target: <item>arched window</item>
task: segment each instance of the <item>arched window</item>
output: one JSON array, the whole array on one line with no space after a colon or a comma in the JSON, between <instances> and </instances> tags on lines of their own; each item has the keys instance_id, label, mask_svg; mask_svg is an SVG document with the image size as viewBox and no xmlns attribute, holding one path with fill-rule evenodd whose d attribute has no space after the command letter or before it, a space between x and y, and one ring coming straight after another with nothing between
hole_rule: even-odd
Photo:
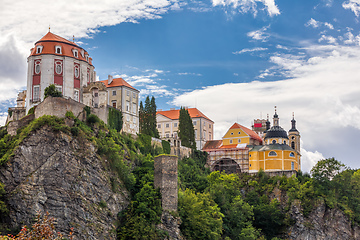
<instances>
[{"instance_id":1,"label":"arched window","mask_svg":"<svg viewBox=\"0 0 360 240\"><path fill-rule=\"evenodd\" d=\"M61 46L55 46L55 53L57 54L61 54Z\"/></svg>"},{"instance_id":2,"label":"arched window","mask_svg":"<svg viewBox=\"0 0 360 240\"><path fill-rule=\"evenodd\" d=\"M292 152L288 155L291 157L295 157L295 156L294 152Z\"/></svg>"},{"instance_id":3,"label":"arched window","mask_svg":"<svg viewBox=\"0 0 360 240\"><path fill-rule=\"evenodd\" d=\"M62 72L62 62L61 61L57 61L56 63L55 61L55 70L56 74L59 74L59 76Z\"/></svg>"},{"instance_id":4,"label":"arched window","mask_svg":"<svg viewBox=\"0 0 360 240\"><path fill-rule=\"evenodd\" d=\"M295 149L295 142L293 140L291 143L291 148Z\"/></svg>"},{"instance_id":5,"label":"arched window","mask_svg":"<svg viewBox=\"0 0 360 240\"><path fill-rule=\"evenodd\" d=\"M277 156L277 153L275 151L271 151L271 153L270 151L268 155L271 156Z\"/></svg>"},{"instance_id":6,"label":"arched window","mask_svg":"<svg viewBox=\"0 0 360 240\"><path fill-rule=\"evenodd\" d=\"M273 139L272 144L276 144L276 140L274 140Z\"/></svg>"},{"instance_id":7,"label":"arched window","mask_svg":"<svg viewBox=\"0 0 360 240\"><path fill-rule=\"evenodd\" d=\"M35 71L34 69L35 74L40 74L40 69L41 71L40 64L41 61L40 60L36 60L35 63Z\"/></svg>"},{"instance_id":8,"label":"arched window","mask_svg":"<svg viewBox=\"0 0 360 240\"><path fill-rule=\"evenodd\" d=\"M74 69L74 74L75 78L79 78L79 67L77 64Z\"/></svg>"},{"instance_id":9,"label":"arched window","mask_svg":"<svg viewBox=\"0 0 360 240\"><path fill-rule=\"evenodd\" d=\"M286 140L285 141L284 139L283 144L286 144Z\"/></svg>"}]
</instances>

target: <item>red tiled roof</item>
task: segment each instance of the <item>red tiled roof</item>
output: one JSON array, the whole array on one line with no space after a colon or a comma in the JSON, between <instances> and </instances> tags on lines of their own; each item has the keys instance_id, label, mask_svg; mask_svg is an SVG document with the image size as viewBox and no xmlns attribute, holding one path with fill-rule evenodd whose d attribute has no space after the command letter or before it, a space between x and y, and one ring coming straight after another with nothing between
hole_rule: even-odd
<instances>
[{"instance_id":1,"label":"red tiled roof","mask_svg":"<svg viewBox=\"0 0 360 240\"><path fill-rule=\"evenodd\" d=\"M31 49L30 57L31 56L37 56L45 54L50 54L54 55L71 57L80 60L85 61L92 65L92 59L89 57L87 62L86 57L89 54L82 48L77 45L77 44L50 32L48 32L45 36L35 43L35 47ZM61 46L61 54L56 53L55 50L55 46ZM43 46L41 53L36 53L36 47L39 46ZM76 49L78 52L78 57L74 57L73 51L71 50ZM82 56L82 51L84 51L84 56Z\"/></svg>"},{"instance_id":2,"label":"red tiled roof","mask_svg":"<svg viewBox=\"0 0 360 240\"><path fill-rule=\"evenodd\" d=\"M217 149L221 146L222 142L222 140L209 140L211 141L207 141L202 149L203 150Z\"/></svg>"},{"instance_id":3,"label":"red tiled roof","mask_svg":"<svg viewBox=\"0 0 360 240\"><path fill-rule=\"evenodd\" d=\"M70 41L66 39L54 34L50 32L48 32L44 37L40 39L37 43L39 42L48 41L54 41L67 43L72 45L79 46L73 42Z\"/></svg>"},{"instance_id":4,"label":"red tiled roof","mask_svg":"<svg viewBox=\"0 0 360 240\"><path fill-rule=\"evenodd\" d=\"M159 111L156 113L162 115L170 119L174 120L179 119L180 110L178 108L177 110ZM214 122L206 116L200 111L196 108L188 108L187 111L188 109L189 114L192 119L195 118L201 118L201 117L206 119L212 122Z\"/></svg>"},{"instance_id":5,"label":"red tiled roof","mask_svg":"<svg viewBox=\"0 0 360 240\"><path fill-rule=\"evenodd\" d=\"M232 144L230 145L224 145L220 147L221 149L228 148L237 148L237 144Z\"/></svg>"},{"instance_id":6,"label":"red tiled roof","mask_svg":"<svg viewBox=\"0 0 360 240\"><path fill-rule=\"evenodd\" d=\"M252 138L260 141L261 142L262 142L262 138L255 132L250 129L243 126L237 123L234 123L230 129L239 129L239 128L243 130L246 133Z\"/></svg>"},{"instance_id":7,"label":"red tiled roof","mask_svg":"<svg viewBox=\"0 0 360 240\"><path fill-rule=\"evenodd\" d=\"M100 81L100 82L104 83L107 88L123 86L127 86L126 87L136 90L137 92L138 90L133 87L123 79L121 78L114 78L112 82L110 83L112 84L108 84L108 80L104 80Z\"/></svg>"}]
</instances>

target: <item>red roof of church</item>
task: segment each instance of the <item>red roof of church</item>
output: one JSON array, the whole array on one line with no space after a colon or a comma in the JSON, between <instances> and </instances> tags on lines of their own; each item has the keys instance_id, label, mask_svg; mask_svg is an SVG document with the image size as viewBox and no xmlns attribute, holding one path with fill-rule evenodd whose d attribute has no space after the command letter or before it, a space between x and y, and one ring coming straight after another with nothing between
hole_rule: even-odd
<instances>
[{"instance_id":1,"label":"red roof of church","mask_svg":"<svg viewBox=\"0 0 360 240\"><path fill-rule=\"evenodd\" d=\"M230 129L239 129L239 128L243 130L246 133L252 138L260 141L261 142L262 142L262 138L255 132L250 129L243 126L237 123L234 123Z\"/></svg>"},{"instance_id":2,"label":"red roof of church","mask_svg":"<svg viewBox=\"0 0 360 240\"><path fill-rule=\"evenodd\" d=\"M175 110L161 111L156 111L158 112L156 113L164 116L170 119L174 120L179 119L180 111L179 109ZM189 108L187 109L189 113L189 114L192 119L195 118L201 118L201 117L206 119L212 122L214 122L206 116L200 111L196 108Z\"/></svg>"},{"instance_id":3,"label":"red roof of church","mask_svg":"<svg viewBox=\"0 0 360 240\"><path fill-rule=\"evenodd\" d=\"M100 81L100 82L104 83L107 88L123 86L127 86L126 87L136 90L137 92L138 90L133 87L123 79L121 78L114 78L112 82L110 83L112 84L108 84L108 80L104 80Z\"/></svg>"},{"instance_id":4,"label":"red roof of church","mask_svg":"<svg viewBox=\"0 0 360 240\"><path fill-rule=\"evenodd\" d=\"M203 150L218 149L221 145L222 144L222 140L210 140L206 142L202 149Z\"/></svg>"},{"instance_id":5,"label":"red roof of church","mask_svg":"<svg viewBox=\"0 0 360 240\"><path fill-rule=\"evenodd\" d=\"M87 61L86 56L87 55L88 55L87 51L82 48L75 43L68 40L64 38L50 32L48 32L48 33L35 43L35 47L31 49L30 57L31 56L36 56L46 54L50 54L54 55L71 57L80 60L85 61L92 65L92 60L89 56ZM60 45L61 49L61 53L60 54L55 52L56 51L55 47ZM36 47L38 46L42 46L43 48L41 52L37 53ZM75 57L73 51L74 49L78 51L78 55L79 56Z\"/></svg>"}]
</instances>

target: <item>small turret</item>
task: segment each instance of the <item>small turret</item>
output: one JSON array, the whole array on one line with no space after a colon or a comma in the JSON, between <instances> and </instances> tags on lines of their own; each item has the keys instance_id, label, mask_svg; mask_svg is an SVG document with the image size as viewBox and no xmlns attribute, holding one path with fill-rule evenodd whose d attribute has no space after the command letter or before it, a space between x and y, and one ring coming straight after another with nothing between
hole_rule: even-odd
<instances>
[{"instance_id":1,"label":"small turret","mask_svg":"<svg viewBox=\"0 0 360 240\"><path fill-rule=\"evenodd\" d=\"M276 105L275 107L275 113L273 117L273 126L279 126L279 117L276 110Z\"/></svg>"}]
</instances>

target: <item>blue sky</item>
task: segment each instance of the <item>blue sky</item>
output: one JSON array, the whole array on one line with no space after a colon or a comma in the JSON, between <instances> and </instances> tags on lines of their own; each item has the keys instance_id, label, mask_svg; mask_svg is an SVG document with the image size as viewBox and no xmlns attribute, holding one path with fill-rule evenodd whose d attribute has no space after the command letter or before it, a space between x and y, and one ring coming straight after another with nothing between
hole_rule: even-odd
<instances>
[{"instance_id":1,"label":"blue sky","mask_svg":"<svg viewBox=\"0 0 360 240\"><path fill-rule=\"evenodd\" d=\"M68 0L57 2L38 0L4 1L0 9L0 124L4 122L8 106L13 104L18 91L26 88L26 58L35 42L45 35L50 24L52 32L69 39L75 34L75 41L89 52L99 79L104 80L109 74L115 77L122 77L140 91L142 100L148 95L154 95L159 108L164 110L181 106L196 107L215 122L215 138L220 139L234 122L250 127L254 118L272 116L276 104L280 118L280 123L286 130L290 129L290 121L293 111L302 137L303 170L308 171L321 158L334 157L353 168L359 168L357 147L360 136L360 46L359 22L360 0L344 0L340 1L324 0L223 0L201 1L156 0L148 1L129 0L125 1L113 0L99 1L89 0L86 5Z\"/></svg>"}]
</instances>

